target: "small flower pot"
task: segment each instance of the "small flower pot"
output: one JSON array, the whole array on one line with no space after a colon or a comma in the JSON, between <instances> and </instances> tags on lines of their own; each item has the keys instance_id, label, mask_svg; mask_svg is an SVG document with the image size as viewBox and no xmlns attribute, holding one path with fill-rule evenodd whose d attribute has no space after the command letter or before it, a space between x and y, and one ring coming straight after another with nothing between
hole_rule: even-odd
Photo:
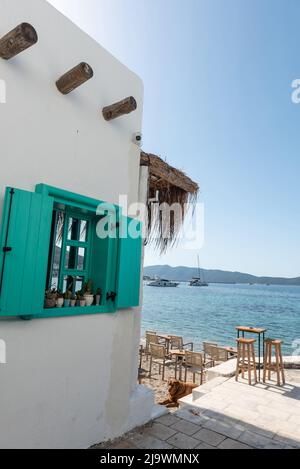
<instances>
[{"instance_id":1,"label":"small flower pot","mask_svg":"<svg viewBox=\"0 0 300 469\"><path fill-rule=\"evenodd\" d=\"M56 306L56 300L54 299L45 299L44 306L44 308L48 309L55 308Z\"/></svg>"},{"instance_id":2,"label":"small flower pot","mask_svg":"<svg viewBox=\"0 0 300 469\"><path fill-rule=\"evenodd\" d=\"M76 300L70 300L70 307L75 307L76 305Z\"/></svg>"},{"instance_id":3,"label":"small flower pot","mask_svg":"<svg viewBox=\"0 0 300 469\"><path fill-rule=\"evenodd\" d=\"M85 307L86 305L86 300L84 299L85 300L80 300L80 301L79 304L80 302L80 307Z\"/></svg>"},{"instance_id":4,"label":"small flower pot","mask_svg":"<svg viewBox=\"0 0 300 469\"><path fill-rule=\"evenodd\" d=\"M86 302L86 306L90 307L90 305L91 307L94 301L94 295L86 294L84 296Z\"/></svg>"},{"instance_id":5,"label":"small flower pot","mask_svg":"<svg viewBox=\"0 0 300 469\"><path fill-rule=\"evenodd\" d=\"M64 299L62 298L58 298L56 301L56 307L58 308L62 308L64 304Z\"/></svg>"},{"instance_id":6,"label":"small flower pot","mask_svg":"<svg viewBox=\"0 0 300 469\"><path fill-rule=\"evenodd\" d=\"M64 307L70 307L70 300L65 299L64 302Z\"/></svg>"},{"instance_id":7,"label":"small flower pot","mask_svg":"<svg viewBox=\"0 0 300 469\"><path fill-rule=\"evenodd\" d=\"M96 295L95 298L96 306L99 306L101 302L101 295Z\"/></svg>"}]
</instances>

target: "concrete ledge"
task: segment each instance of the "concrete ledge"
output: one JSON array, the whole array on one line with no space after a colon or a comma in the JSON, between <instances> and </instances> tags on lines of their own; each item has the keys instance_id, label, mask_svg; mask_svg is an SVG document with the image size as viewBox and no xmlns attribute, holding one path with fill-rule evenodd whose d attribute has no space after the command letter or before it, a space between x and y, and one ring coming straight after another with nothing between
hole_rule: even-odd
<instances>
[{"instance_id":1,"label":"concrete ledge","mask_svg":"<svg viewBox=\"0 0 300 469\"><path fill-rule=\"evenodd\" d=\"M178 401L179 405L179 408L182 409L186 407L189 407L193 406L194 401L193 400L193 394L186 396L181 399Z\"/></svg>"},{"instance_id":2,"label":"concrete ledge","mask_svg":"<svg viewBox=\"0 0 300 469\"><path fill-rule=\"evenodd\" d=\"M179 400L179 404L180 408L193 405L194 402L205 395L209 393L216 387L222 385L226 380L227 382L228 378L222 377L217 377L201 386L198 387L193 390L193 393Z\"/></svg>"},{"instance_id":3,"label":"concrete ledge","mask_svg":"<svg viewBox=\"0 0 300 469\"><path fill-rule=\"evenodd\" d=\"M284 367L287 369L300 369L300 356L285 356L283 357Z\"/></svg>"},{"instance_id":4,"label":"concrete ledge","mask_svg":"<svg viewBox=\"0 0 300 469\"><path fill-rule=\"evenodd\" d=\"M217 377L223 377L230 378L235 376L236 371L237 359L232 359L212 368L208 368L206 373L207 381L211 381ZM300 369L300 356L283 356L284 367L287 369ZM272 361L275 362L275 358L273 357ZM263 363L261 365L263 368ZM258 360L257 363L258 366Z\"/></svg>"},{"instance_id":5,"label":"concrete ledge","mask_svg":"<svg viewBox=\"0 0 300 469\"><path fill-rule=\"evenodd\" d=\"M192 394L193 398L193 402L194 401L198 399L208 393L212 391L211 390L227 381L228 379L227 377L219 376L218 376L205 383L205 384L194 389Z\"/></svg>"},{"instance_id":6,"label":"concrete ledge","mask_svg":"<svg viewBox=\"0 0 300 469\"><path fill-rule=\"evenodd\" d=\"M207 380L207 381L211 381L217 377L221 377L230 378L234 376L236 372L237 360L238 359L232 359L212 368L208 368L206 372Z\"/></svg>"}]
</instances>

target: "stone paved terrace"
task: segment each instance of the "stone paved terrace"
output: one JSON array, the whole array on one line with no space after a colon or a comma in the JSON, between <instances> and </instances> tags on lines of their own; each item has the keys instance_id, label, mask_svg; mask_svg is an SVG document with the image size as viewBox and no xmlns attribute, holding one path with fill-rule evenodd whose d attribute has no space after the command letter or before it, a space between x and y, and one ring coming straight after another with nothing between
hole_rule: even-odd
<instances>
[{"instance_id":1,"label":"stone paved terrace","mask_svg":"<svg viewBox=\"0 0 300 469\"><path fill-rule=\"evenodd\" d=\"M287 449L300 448L300 371L292 370L286 372L287 384L283 387L277 387L274 382L269 382L265 385L259 384L250 387L245 380L237 383L231 378L217 378L216 383L211 383L203 387L202 395L196 393L196 400L192 401L191 396L183 403L183 407L174 413L163 416L143 427L130 432L121 439L97 446L102 449L213 449Z\"/></svg>"}]
</instances>

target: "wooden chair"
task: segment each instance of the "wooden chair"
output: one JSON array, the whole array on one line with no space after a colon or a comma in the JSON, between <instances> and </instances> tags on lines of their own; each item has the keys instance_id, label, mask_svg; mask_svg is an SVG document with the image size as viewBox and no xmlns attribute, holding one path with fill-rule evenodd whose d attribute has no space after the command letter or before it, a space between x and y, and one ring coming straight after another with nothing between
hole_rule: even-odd
<instances>
[{"instance_id":1,"label":"wooden chair","mask_svg":"<svg viewBox=\"0 0 300 469\"><path fill-rule=\"evenodd\" d=\"M179 336L175 336L171 335L170 338L170 350L174 350L174 349L182 351L187 347L190 347L190 350L193 351L194 344L193 343L193 342L186 343L184 344L183 342L183 338Z\"/></svg>"},{"instance_id":2,"label":"wooden chair","mask_svg":"<svg viewBox=\"0 0 300 469\"><path fill-rule=\"evenodd\" d=\"M221 347L211 345L210 350L210 357L213 363L213 366L215 366L224 362L228 361L229 357L229 355L228 351Z\"/></svg>"},{"instance_id":3,"label":"wooden chair","mask_svg":"<svg viewBox=\"0 0 300 469\"><path fill-rule=\"evenodd\" d=\"M278 386L281 386L281 377L283 385L285 384L285 377L283 361L282 354L281 346L283 342L281 340L267 339L265 341L265 349L264 370L263 381L265 384L267 375L268 373L268 380L272 379L271 378L271 371L277 372L277 382ZM275 363L272 362L272 350L273 346L275 350Z\"/></svg>"},{"instance_id":4,"label":"wooden chair","mask_svg":"<svg viewBox=\"0 0 300 469\"><path fill-rule=\"evenodd\" d=\"M204 360L205 362L207 358L211 359L211 347L214 346L218 346L218 344L217 343L207 342L203 342L203 350L204 356Z\"/></svg>"},{"instance_id":5,"label":"wooden chair","mask_svg":"<svg viewBox=\"0 0 300 469\"><path fill-rule=\"evenodd\" d=\"M149 378L151 378L152 374L152 370L153 364L155 364L159 366L159 374L161 374L161 368L162 370L162 379L164 382L165 374L165 369L166 365L167 367L172 365L176 366L176 362L175 360L171 360L168 354L167 355L167 350L165 346L160 344L150 343L150 359ZM176 371L175 369L175 374L177 374Z\"/></svg>"},{"instance_id":6,"label":"wooden chair","mask_svg":"<svg viewBox=\"0 0 300 469\"><path fill-rule=\"evenodd\" d=\"M244 378L245 372L248 372L248 380L250 386L252 384L251 377L251 372L254 371L255 384L258 382L257 375L255 353L254 345L256 341L255 339L248 339L242 338L237 340L238 352L237 360L236 377L236 381L238 381L239 375L241 371L243 380Z\"/></svg>"},{"instance_id":7,"label":"wooden chair","mask_svg":"<svg viewBox=\"0 0 300 469\"><path fill-rule=\"evenodd\" d=\"M194 375L199 374L200 376L200 385L202 385L204 380L205 366L203 356L203 354L199 352L194 352L185 350L185 357L183 365L185 369L185 383L187 380L187 375L188 371L192 373L193 375L193 382L194 384L196 380Z\"/></svg>"},{"instance_id":8,"label":"wooden chair","mask_svg":"<svg viewBox=\"0 0 300 469\"><path fill-rule=\"evenodd\" d=\"M159 340L156 334L156 332L150 331L146 331L146 338L145 353L147 362L149 360L150 352L150 343L159 344Z\"/></svg>"}]
</instances>

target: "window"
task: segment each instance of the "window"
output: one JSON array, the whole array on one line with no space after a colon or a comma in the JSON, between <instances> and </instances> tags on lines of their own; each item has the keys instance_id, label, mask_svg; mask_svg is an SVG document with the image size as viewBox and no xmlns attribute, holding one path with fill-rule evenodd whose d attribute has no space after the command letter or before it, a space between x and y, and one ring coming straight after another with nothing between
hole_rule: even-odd
<instances>
[{"instance_id":1,"label":"window","mask_svg":"<svg viewBox=\"0 0 300 469\"><path fill-rule=\"evenodd\" d=\"M59 209L55 209L53 213L51 235L46 288L48 290L54 289L63 292L69 291L74 294L84 288L84 284L88 282L91 277L90 261L92 244L92 235L96 228L97 217L89 217L78 212L71 211L67 209L63 211Z\"/></svg>"},{"instance_id":2,"label":"window","mask_svg":"<svg viewBox=\"0 0 300 469\"><path fill-rule=\"evenodd\" d=\"M119 309L135 307L139 305L141 250L142 246L140 223L122 215L119 207L77 194L41 184L37 186L35 192L26 191L7 187L4 203L0 235L0 316L18 316L26 318L65 316L84 314L112 313ZM73 307L44 309L45 288L56 288L64 292L69 289L73 293L80 290L90 278L95 288L102 288L102 304L88 307ZM97 227L100 222L104 222L109 236L98 236ZM137 237L126 236L128 225L136 227Z\"/></svg>"}]
</instances>

